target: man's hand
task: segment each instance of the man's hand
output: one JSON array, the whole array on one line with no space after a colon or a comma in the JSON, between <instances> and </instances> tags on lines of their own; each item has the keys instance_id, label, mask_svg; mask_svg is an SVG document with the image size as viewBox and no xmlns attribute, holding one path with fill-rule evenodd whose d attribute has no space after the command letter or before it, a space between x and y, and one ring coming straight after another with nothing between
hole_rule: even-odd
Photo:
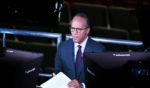
<instances>
[{"instance_id":1,"label":"man's hand","mask_svg":"<svg viewBox=\"0 0 150 88\"><path fill-rule=\"evenodd\" d=\"M71 88L83 88L82 84L80 83L76 80L72 80L68 83L68 87Z\"/></svg>"}]
</instances>

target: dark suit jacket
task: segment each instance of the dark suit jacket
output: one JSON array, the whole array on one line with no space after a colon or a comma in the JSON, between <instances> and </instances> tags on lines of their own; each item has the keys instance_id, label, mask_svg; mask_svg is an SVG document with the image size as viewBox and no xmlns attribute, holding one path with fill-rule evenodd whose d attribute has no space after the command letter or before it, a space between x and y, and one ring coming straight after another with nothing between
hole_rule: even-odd
<instances>
[{"instance_id":1,"label":"dark suit jacket","mask_svg":"<svg viewBox=\"0 0 150 88\"><path fill-rule=\"evenodd\" d=\"M81 63L83 64L81 64L79 73L76 76L75 67L74 52L74 44L72 39L71 39L69 40L68 40L64 42L59 45L55 59L55 73L62 72L64 72L68 77L72 79L76 79L81 82L85 82L85 78L84 69L83 60ZM88 38L87 43L85 47L85 48L84 52L101 52L105 50L104 46L94 41L90 38Z\"/></svg>"}]
</instances>

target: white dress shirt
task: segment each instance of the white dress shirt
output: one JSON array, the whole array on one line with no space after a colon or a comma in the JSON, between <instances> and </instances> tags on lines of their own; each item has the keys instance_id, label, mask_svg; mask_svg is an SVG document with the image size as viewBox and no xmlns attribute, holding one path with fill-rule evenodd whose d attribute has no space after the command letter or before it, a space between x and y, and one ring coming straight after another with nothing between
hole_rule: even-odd
<instances>
[{"instance_id":1,"label":"white dress shirt","mask_svg":"<svg viewBox=\"0 0 150 88\"><path fill-rule=\"evenodd\" d=\"M83 53L88 39L88 37L86 38L85 39L82 43L78 44L79 43L74 43L74 59L76 59L76 55L79 47L77 46L80 45L81 47L81 51L83 55Z\"/></svg>"}]
</instances>

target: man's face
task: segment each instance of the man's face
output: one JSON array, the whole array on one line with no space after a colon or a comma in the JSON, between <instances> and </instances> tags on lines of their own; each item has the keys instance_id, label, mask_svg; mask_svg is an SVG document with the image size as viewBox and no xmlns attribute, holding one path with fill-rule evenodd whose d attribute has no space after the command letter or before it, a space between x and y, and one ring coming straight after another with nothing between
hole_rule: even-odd
<instances>
[{"instance_id":1,"label":"man's face","mask_svg":"<svg viewBox=\"0 0 150 88\"><path fill-rule=\"evenodd\" d=\"M85 19L85 18L79 16L75 16L72 21L71 24L71 28L70 29L73 40L75 43L79 43L79 44L83 42L84 40L88 35L90 30L88 26L87 28L87 23Z\"/></svg>"}]
</instances>

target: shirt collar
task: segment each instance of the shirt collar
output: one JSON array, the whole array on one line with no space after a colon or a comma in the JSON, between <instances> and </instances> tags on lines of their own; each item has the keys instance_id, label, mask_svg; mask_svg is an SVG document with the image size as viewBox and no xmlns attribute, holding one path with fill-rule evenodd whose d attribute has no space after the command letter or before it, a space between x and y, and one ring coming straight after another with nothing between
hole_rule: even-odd
<instances>
[{"instance_id":1,"label":"shirt collar","mask_svg":"<svg viewBox=\"0 0 150 88\"><path fill-rule=\"evenodd\" d=\"M85 47L86 43L87 43L88 37L86 37L83 42L79 44L77 43L75 43L75 47L78 47L78 45L82 45L80 46Z\"/></svg>"}]
</instances>

